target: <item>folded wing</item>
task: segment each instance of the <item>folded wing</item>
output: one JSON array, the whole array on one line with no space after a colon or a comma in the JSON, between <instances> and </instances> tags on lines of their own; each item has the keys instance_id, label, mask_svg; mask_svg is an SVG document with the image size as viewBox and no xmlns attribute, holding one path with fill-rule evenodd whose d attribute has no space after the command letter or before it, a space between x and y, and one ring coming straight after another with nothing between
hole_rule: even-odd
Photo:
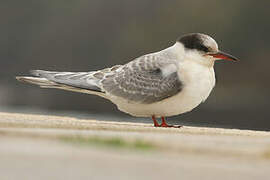
<instances>
[{"instance_id":1,"label":"folded wing","mask_svg":"<svg viewBox=\"0 0 270 180\"><path fill-rule=\"evenodd\" d=\"M182 88L182 84L178 76L177 69L177 61L165 59L157 55L153 55L149 54L141 57L125 65L118 71L102 80L101 83L102 87L106 93L112 96L124 98L125 100L136 103L140 103L149 104L157 102L175 95L180 92Z\"/></svg>"}]
</instances>

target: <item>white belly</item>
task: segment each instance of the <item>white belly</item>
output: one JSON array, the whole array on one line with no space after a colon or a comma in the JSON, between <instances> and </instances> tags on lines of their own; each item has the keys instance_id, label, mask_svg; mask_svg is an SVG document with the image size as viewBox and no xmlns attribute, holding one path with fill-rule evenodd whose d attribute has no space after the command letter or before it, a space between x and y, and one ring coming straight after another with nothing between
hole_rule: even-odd
<instances>
[{"instance_id":1,"label":"white belly","mask_svg":"<svg viewBox=\"0 0 270 180\"><path fill-rule=\"evenodd\" d=\"M215 84L215 76L213 67L208 67L202 66L198 64L180 64L181 68L178 73L180 78L183 83L183 88L181 92L174 96L163 100L159 102L151 104L141 104L129 103L122 99L111 99L111 101L117 105L119 110L138 117L149 117L153 115L158 117L163 116L172 116L184 113L190 111L197 106L202 102L206 100L209 95Z\"/></svg>"}]
</instances>

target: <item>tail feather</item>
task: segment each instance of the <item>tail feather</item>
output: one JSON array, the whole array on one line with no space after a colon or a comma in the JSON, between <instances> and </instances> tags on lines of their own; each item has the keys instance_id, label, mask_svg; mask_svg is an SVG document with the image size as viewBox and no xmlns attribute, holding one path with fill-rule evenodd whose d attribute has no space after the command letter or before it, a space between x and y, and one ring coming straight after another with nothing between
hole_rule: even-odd
<instances>
[{"instance_id":1,"label":"tail feather","mask_svg":"<svg viewBox=\"0 0 270 180\"><path fill-rule=\"evenodd\" d=\"M31 74L37 77L25 76L17 76L16 79L21 82L28 83L40 86L42 88L53 88L79 92L91 94L95 94L99 95L104 94L98 84L99 80L91 75L95 72L80 72L76 73L70 72L56 72L50 71L36 70L32 70Z\"/></svg>"},{"instance_id":2,"label":"tail feather","mask_svg":"<svg viewBox=\"0 0 270 180\"><path fill-rule=\"evenodd\" d=\"M34 77L18 76L17 75L16 79L21 82L33 84L41 86L47 86L49 87L58 86L58 84L54 82L50 81L45 78Z\"/></svg>"},{"instance_id":3,"label":"tail feather","mask_svg":"<svg viewBox=\"0 0 270 180\"><path fill-rule=\"evenodd\" d=\"M91 94L95 94L106 98L106 95L103 89L101 84L102 80L108 76L109 75L113 74L117 71L122 67L121 65L117 65L110 68L103 69L103 70L87 72L58 72L54 71L34 70L30 71L30 73L34 76L18 76L15 78L19 81L26 83L34 84L39 86L43 88L53 88L79 92Z\"/></svg>"},{"instance_id":4,"label":"tail feather","mask_svg":"<svg viewBox=\"0 0 270 180\"><path fill-rule=\"evenodd\" d=\"M42 88L48 88L61 89L63 90L76 92L89 94L93 94L106 98L106 97L104 93L90 90L78 88L70 86L69 86L62 84L55 83L44 78L32 77L17 76L16 78L17 80L22 82L27 83L38 85Z\"/></svg>"},{"instance_id":5,"label":"tail feather","mask_svg":"<svg viewBox=\"0 0 270 180\"><path fill-rule=\"evenodd\" d=\"M55 83L69 86L78 88L85 89L93 91L102 92L102 91L99 84L100 79L93 77L93 74L96 72L59 72L49 71L37 70L33 70L31 71L30 71L32 75L42 78L44 78L50 81Z\"/></svg>"}]
</instances>

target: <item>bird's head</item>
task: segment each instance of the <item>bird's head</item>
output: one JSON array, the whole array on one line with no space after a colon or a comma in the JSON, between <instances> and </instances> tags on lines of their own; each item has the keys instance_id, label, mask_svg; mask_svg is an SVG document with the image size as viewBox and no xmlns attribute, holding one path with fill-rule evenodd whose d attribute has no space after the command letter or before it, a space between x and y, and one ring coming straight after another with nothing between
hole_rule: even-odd
<instances>
[{"instance_id":1,"label":"bird's head","mask_svg":"<svg viewBox=\"0 0 270 180\"><path fill-rule=\"evenodd\" d=\"M177 42L181 43L183 45L185 53L185 57L188 59L206 64L213 64L217 60L222 60L235 61L239 60L235 57L231 55L221 51L218 48L218 46L215 40L209 36L204 34L198 33L190 33L192 34L187 34L179 38Z\"/></svg>"}]
</instances>

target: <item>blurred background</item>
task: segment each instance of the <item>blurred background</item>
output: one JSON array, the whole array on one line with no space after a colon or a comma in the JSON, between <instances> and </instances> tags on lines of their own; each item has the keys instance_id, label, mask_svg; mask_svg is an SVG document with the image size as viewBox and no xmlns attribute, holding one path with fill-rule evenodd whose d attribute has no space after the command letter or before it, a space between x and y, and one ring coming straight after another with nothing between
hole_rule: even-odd
<instances>
[{"instance_id":1,"label":"blurred background","mask_svg":"<svg viewBox=\"0 0 270 180\"><path fill-rule=\"evenodd\" d=\"M270 97L269 93L270 87L269 79L270 75L270 22L270 1L239 0L215 1L215 4L211 1L170 0L166 1L158 0L146 0L142 1L128 0L92 0L88 1L80 0L65 1L61 0L23 0L0 1L0 111L40 113L45 112L63 114L67 113L71 116L78 116L83 114L89 118L97 117L101 114L110 121L112 116L115 120L140 121L152 123L150 119L133 118L117 110L116 106L101 98L89 95L50 89L43 89L17 82L14 77L18 75L27 75L29 70L34 69L65 71L86 71L95 70L118 64L123 64L141 55L160 50L172 45L178 37L186 33L195 32L205 33L213 37L218 42L221 49L241 59L239 63L223 62L217 62L215 66L217 80L217 84L207 101L190 113L170 118L168 122L177 124L247 129L270 130Z\"/></svg>"}]
</instances>

